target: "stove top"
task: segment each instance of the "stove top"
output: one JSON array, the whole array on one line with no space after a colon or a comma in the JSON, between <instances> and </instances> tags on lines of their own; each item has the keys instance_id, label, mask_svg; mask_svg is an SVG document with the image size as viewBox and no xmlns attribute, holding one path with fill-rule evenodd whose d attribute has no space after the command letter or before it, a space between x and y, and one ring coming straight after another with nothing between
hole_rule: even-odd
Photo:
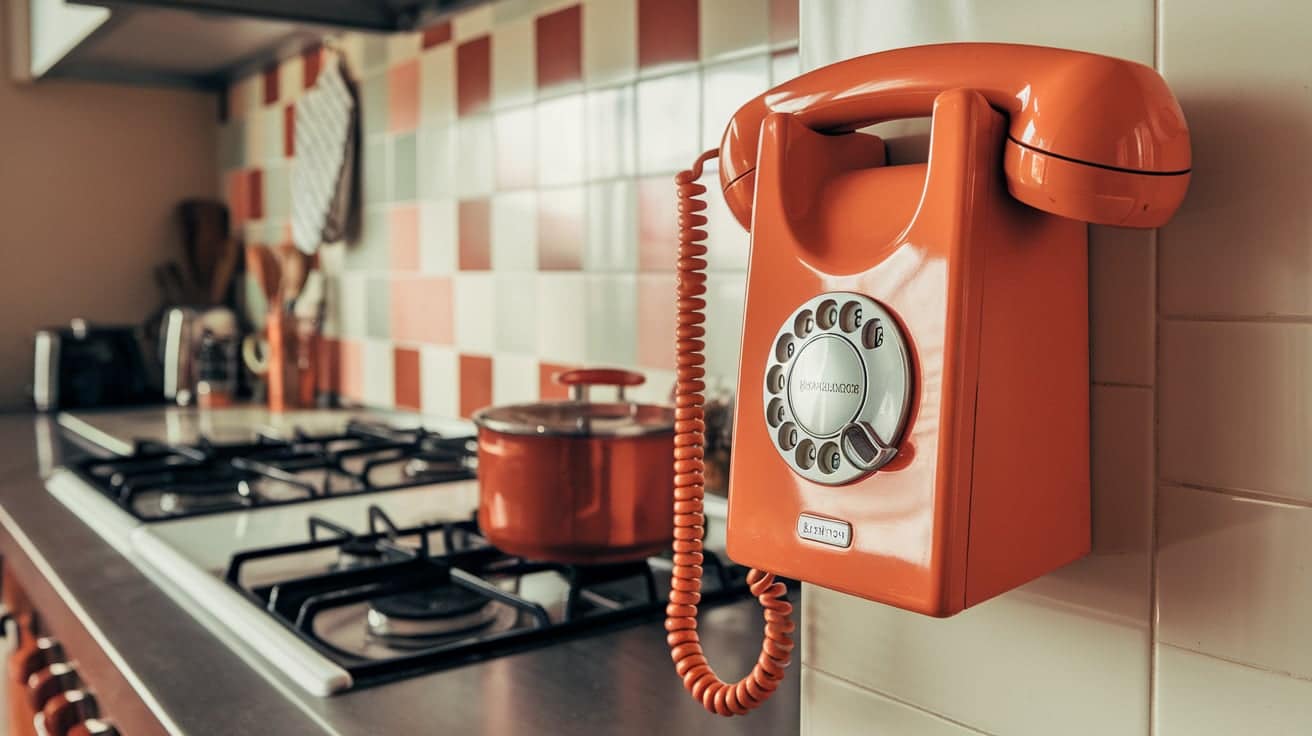
<instances>
[{"instance_id":1,"label":"stove top","mask_svg":"<svg viewBox=\"0 0 1312 736\"><path fill-rule=\"evenodd\" d=\"M352 420L341 433L318 435L298 431L287 437L260 436L254 443L174 445L140 440L128 456L88 459L74 467L78 474L110 500L140 521L156 521L470 479L475 475L476 440L468 436L447 436L421 428L400 428Z\"/></svg>"},{"instance_id":2,"label":"stove top","mask_svg":"<svg viewBox=\"0 0 1312 736\"><path fill-rule=\"evenodd\" d=\"M400 528L376 505L367 509L368 532L358 533L326 519L310 517L306 541L233 554L224 576L227 584L309 646L349 674L350 687L363 687L419 673L447 668L632 624L658 622L664 608L663 592L669 584L669 559L658 557L619 565L577 566L527 560L498 551L480 535L475 521L440 522ZM743 569L708 552L702 605L741 600L748 595Z\"/></svg>"}]
</instances>

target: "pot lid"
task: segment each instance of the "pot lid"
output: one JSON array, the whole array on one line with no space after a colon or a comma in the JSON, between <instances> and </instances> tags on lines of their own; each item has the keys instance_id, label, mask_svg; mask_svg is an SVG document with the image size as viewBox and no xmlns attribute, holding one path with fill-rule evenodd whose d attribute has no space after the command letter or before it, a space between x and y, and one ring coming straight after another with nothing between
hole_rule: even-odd
<instances>
[{"instance_id":1,"label":"pot lid","mask_svg":"<svg viewBox=\"0 0 1312 736\"><path fill-rule=\"evenodd\" d=\"M498 432L521 435L596 437L628 437L673 432L675 411L670 407L624 402L596 403L576 400L528 403L486 408L475 413L472 418L477 425Z\"/></svg>"}]
</instances>

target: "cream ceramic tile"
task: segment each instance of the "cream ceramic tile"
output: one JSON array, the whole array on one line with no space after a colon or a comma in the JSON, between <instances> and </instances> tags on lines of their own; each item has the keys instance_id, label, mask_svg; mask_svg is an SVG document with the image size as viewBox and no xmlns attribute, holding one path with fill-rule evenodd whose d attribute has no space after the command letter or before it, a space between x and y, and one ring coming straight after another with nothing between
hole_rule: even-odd
<instances>
[{"instance_id":1,"label":"cream ceramic tile","mask_svg":"<svg viewBox=\"0 0 1312 736\"><path fill-rule=\"evenodd\" d=\"M420 207L419 233L420 241L420 266L423 273L444 275L454 273L457 269L458 240L457 211L456 201L447 197L423 203Z\"/></svg>"},{"instance_id":2,"label":"cream ceramic tile","mask_svg":"<svg viewBox=\"0 0 1312 736\"><path fill-rule=\"evenodd\" d=\"M586 362L595 365L626 366L637 363L637 341L639 337L635 328L638 323L637 312L636 279L635 275L615 275L595 276L589 275L588 280L586 318ZM659 336L641 335L642 339L659 339Z\"/></svg>"},{"instance_id":3,"label":"cream ceramic tile","mask_svg":"<svg viewBox=\"0 0 1312 736\"><path fill-rule=\"evenodd\" d=\"M1151 231L1093 226L1089 228L1090 329L1092 380L1099 382L1152 386L1154 374L1156 310L1154 236Z\"/></svg>"},{"instance_id":4,"label":"cream ceramic tile","mask_svg":"<svg viewBox=\"0 0 1312 736\"><path fill-rule=\"evenodd\" d=\"M758 54L745 58L704 67L702 73L702 92L704 103L701 145L703 149L717 147L734 112L745 103L768 89L770 80L769 55Z\"/></svg>"},{"instance_id":5,"label":"cream ceramic tile","mask_svg":"<svg viewBox=\"0 0 1312 736\"><path fill-rule=\"evenodd\" d=\"M494 21L494 8L490 2L473 8L455 16L453 20L453 41L458 42L479 37L487 34L492 30Z\"/></svg>"},{"instance_id":6,"label":"cream ceramic tile","mask_svg":"<svg viewBox=\"0 0 1312 736\"><path fill-rule=\"evenodd\" d=\"M704 229L707 233L707 259L708 269L712 272L741 272L746 270L750 252L750 234L740 224L730 211L724 197L717 194L718 173L706 172L701 182L708 187L707 208L704 212L708 220Z\"/></svg>"},{"instance_id":7,"label":"cream ceramic tile","mask_svg":"<svg viewBox=\"0 0 1312 736\"><path fill-rule=\"evenodd\" d=\"M495 349L496 337L496 281L494 275L489 272L478 273L462 272L454 276L455 337L456 345L461 353L490 353Z\"/></svg>"},{"instance_id":8,"label":"cream ceramic tile","mask_svg":"<svg viewBox=\"0 0 1312 736\"><path fill-rule=\"evenodd\" d=\"M359 94L361 134L368 139L373 139L376 135L387 132L389 111L389 82L386 70L382 69L364 78L359 89Z\"/></svg>"},{"instance_id":9,"label":"cream ceramic tile","mask_svg":"<svg viewBox=\"0 0 1312 736\"><path fill-rule=\"evenodd\" d=\"M562 97L537 102L537 177L540 186L557 186L581 183L584 179L584 97L580 94L573 94Z\"/></svg>"},{"instance_id":10,"label":"cream ceramic tile","mask_svg":"<svg viewBox=\"0 0 1312 736\"><path fill-rule=\"evenodd\" d=\"M1260 734L1272 736L1303 736L1312 722L1312 683L1219 660L1162 644L1157 651L1156 704L1154 733L1158 736L1232 736L1236 734Z\"/></svg>"},{"instance_id":11,"label":"cream ceramic tile","mask_svg":"<svg viewBox=\"0 0 1312 736\"><path fill-rule=\"evenodd\" d=\"M259 109L262 103L262 77L258 72L238 80L228 88L228 115L230 119L244 119L249 117L251 113Z\"/></svg>"},{"instance_id":12,"label":"cream ceramic tile","mask_svg":"<svg viewBox=\"0 0 1312 736\"><path fill-rule=\"evenodd\" d=\"M395 402L394 381L393 347L390 340L367 339L362 342L363 372L364 383L362 401L367 406L381 408L392 408Z\"/></svg>"},{"instance_id":13,"label":"cream ceramic tile","mask_svg":"<svg viewBox=\"0 0 1312 736\"><path fill-rule=\"evenodd\" d=\"M854 3L847 0L808 0L801 4L800 41L803 68L808 70L857 55L906 46L963 41L983 41L1025 43L1083 50L1153 64L1154 4L1143 0L1109 0L1097 3L1054 3L1043 0L1014 0L1003 3L979 0L946 3L926 3L915 0L897 0L881 3Z\"/></svg>"},{"instance_id":14,"label":"cream ceramic tile","mask_svg":"<svg viewBox=\"0 0 1312 736\"><path fill-rule=\"evenodd\" d=\"M520 273L537 271L537 192L532 190L513 192L505 192L494 195L491 200L491 250L492 268L499 273Z\"/></svg>"},{"instance_id":15,"label":"cream ceramic tile","mask_svg":"<svg viewBox=\"0 0 1312 736\"><path fill-rule=\"evenodd\" d=\"M587 187L585 237L583 264L585 270L597 272L634 272L637 267L638 236L636 187L630 178L592 184Z\"/></svg>"},{"instance_id":16,"label":"cream ceramic tile","mask_svg":"<svg viewBox=\"0 0 1312 736\"><path fill-rule=\"evenodd\" d=\"M584 0L583 6L582 35L583 69L585 82L591 86L607 84L630 80L636 75L637 39L636 0Z\"/></svg>"},{"instance_id":17,"label":"cream ceramic tile","mask_svg":"<svg viewBox=\"0 0 1312 736\"><path fill-rule=\"evenodd\" d=\"M826 736L865 736L872 734L931 736L965 736L976 735L982 732L959 725L930 713L890 699L809 667L802 667L800 672L802 708L801 732L807 734L822 734Z\"/></svg>"},{"instance_id":18,"label":"cream ceramic tile","mask_svg":"<svg viewBox=\"0 0 1312 736\"><path fill-rule=\"evenodd\" d=\"M1253 491L1312 501L1312 456L1306 449L1312 445L1312 395L1308 390L1308 375L1312 373L1312 326L1304 324L1237 322L1202 322L1163 320L1159 326L1160 474L1163 480Z\"/></svg>"},{"instance_id":19,"label":"cream ceramic tile","mask_svg":"<svg viewBox=\"0 0 1312 736\"><path fill-rule=\"evenodd\" d=\"M365 276L353 274L345 274L338 279L340 288L338 295L338 323L341 336L349 338L359 338L367 335L367 282Z\"/></svg>"},{"instance_id":20,"label":"cream ceramic tile","mask_svg":"<svg viewBox=\"0 0 1312 736\"><path fill-rule=\"evenodd\" d=\"M424 345L420 347L420 365L421 403L423 412L443 416L457 416L459 412L459 387L458 356L455 350L449 347Z\"/></svg>"},{"instance_id":21,"label":"cream ceramic tile","mask_svg":"<svg viewBox=\"0 0 1312 736\"><path fill-rule=\"evenodd\" d=\"M509 404L536 401L538 397L539 380L537 359L532 355L497 353L493 360L493 402L497 404Z\"/></svg>"},{"instance_id":22,"label":"cream ceramic tile","mask_svg":"<svg viewBox=\"0 0 1312 736\"><path fill-rule=\"evenodd\" d=\"M1312 226L1312 174L1312 147L1307 144L1312 122L1312 95L1308 94L1307 48L1312 44L1312 17L1306 4L1272 2L1241 8L1218 0L1163 0L1160 4L1161 70L1183 107L1192 138L1194 165L1188 195L1181 209L1161 234L1161 303L1164 314L1312 315L1312 294L1308 274L1312 272L1312 248L1307 247Z\"/></svg>"},{"instance_id":23,"label":"cream ceramic tile","mask_svg":"<svg viewBox=\"0 0 1312 736\"><path fill-rule=\"evenodd\" d=\"M770 0L716 0L700 3L700 57L706 61L766 49L768 44Z\"/></svg>"},{"instance_id":24,"label":"cream ceramic tile","mask_svg":"<svg viewBox=\"0 0 1312 736\"><path fill-rule=\"evenodd\" d=\"M386 68L388 61L388 35L381 33L366 32L361 34L361 68L364 73L369 74L375 73Z\"/></svg>"},{"instance_id":25,"label":"cream ceramic tile","mask_svg":"<svg viewBox=\"0 0 1312 736\"><path fill-rule=\"evenodd\" d=\"M247 165L262 165L266 158L266 148L268 139L266 118L272 114L269 110L259 108L248 111L245 116L244 139L244 159Z\"/></svg>"},{"instance_id":26,"label":"cream ceramic tile","mask_svg":"<svg viewBox=\"0 0 1312 736\"><path fill-rule=\"evenodd\" d=\"M285 104L298 98L304 90L304 57L300 54L294 54L280 62L280 69L279 102Z\"/></svg>"},{"instance_id":27,"label":"cream ceramic tile","mask_svg":"<svg viewBox=\"0 0 1312 736\"><path fill-rule=\"evenodd\" d=\"M1211 492L1163 485L1159 496L1158 573L1158 641L1312 680L1312 633L1305 624L1312 616L1312 591L1307 584L1307 571L1312 568L1312 508L1272 504Z\"/></svg>"},{"instance_id":28,"label":"cream ceramic tile","mask_svg":"<svg viewBox=\"0 0 1312 736\"><path fill-rule=\"evenodd\" d=\"M461 187L461 177L457 176L459 155L457 151L457 127L453 124L422 127L417 131L417 190L419 198L447 197L456 195Z\"/></svg>"},{"instance_id":29,"label":"cream ceramic tile","mask_svg":"<svg viewBox=\"0 0 1312 736\"><path fill-rule=\"evenodd\" d=\"M638 136L638 167L641 174L673 173L687 167L700 152L700 105L701 95L698 74L696 70L640 81L637 85Z\"/></svg>"},{"instance_id":30,"label":"cream ceramic tile","mask_svg":"<svg viewBox=\"0 0 1312 736\"><path fill-rule=\"evenodd\" d=\"M393 65L414 58L419 55L421 47L421 32L397 32L387 35L388 57L389 63Z\"/></svg>"},{"instance_id":31,"label":"cream ceramic tile","mask_svg":"<svg viewBox=\"0 0 1312 736\"><path fill-rule=\"evenodd\" d=\"M420 111L419 122L420 126L439 125L448 125L454 122L456 108L455 87L455 44L445 43L424 51L420 58Z\"/></svg>"},{"instance_id":32,"label":"cream ceramic tile","mask_svg":"<svg viewBox=\"0 0 1312 736\"><path fill-rule=\"evenodd\" d=\"M361 182L361 195L365 205L374 205L388 201L392 182L389 165L390 148L387 136L379 136L363 144Z\"/></svg>"},{"instance_id":33,"label":"cream ceramic tile","mask_svg":"<svg viewBox=\"0 0 1312 736\"><path fill-rule=\"evenodd\" d=\"M631 85L589 91L586 95L585 112L586 151L586 174L588 179L593 180L633 175L636 170L636 133L637 129L635 92Z\"/></svg>"},{"instance_id":34,"label":"cream ceramic tile","mask_svg":"<svg viewBox=\"0 0 1312 736\"><path fill-rule=\"evenodd\" d=\"M549 362L572 365L588 363L588 340L596 320L589 319L596 313L590 314L589 294L594 287L589 278L577 273L542 273L537 278L537 354Z\"/></svg>"},{"instance_id":35,"label":"cream ceramic tile","mask_svg":"<svg viewBox=\"0 0 1312 736\"><path fill-rule=\"evenodd\" d=\"M745 296L745 274L740 273L718 274L712 273L707 280L707 292L706 327L707 337L705 353L707 374L731 385L735 382L738 369L743 322L743 311Z\"/></svg>"},{"instance_id":36,"label":"cream ceramic tile","mask_svg":"<svg viewBox=\"0 0 1312 736\"><path fill-rule=\"evenodd\" d=\"M770 58L771 78L771 86L776 86L801 74L801 67L800 54L795 50L785 52L773 53Z\"/></svg>"},{"instance_id":37,"label":"cream ceramic tile","mask_svg":"<svg viewBox=\"0 0 1312 736\"><path fill-rule=\"evenodd\" d=\"M536 280L540 277L532 273L499 273L495 276L498 297L494 305L495 313L495 348L500 353L532 354L537 347L536 330L538 313Z\"/></svg>"},{"instance_id":38,"label":"cream ceramic tile","mask_svg":"<svg viewBox=\"0 0 1312 736\"><path fill-rule=\"evenodd\" d=\"M483 196L492 193L494 186L494 147L490 118L484 115L461 118L457 123L455 180L457 194L461 197Z\"/></svg>"},{"instance_id":39,"label":"cream ceramic tile","mask_svg":"<svg viewBox=\"0 0 1312 736\"><path fill-rule=\"evenodd\" d=\"M1152 392L1146 389L1115 387L1093 388L1094 552L1088 557L951 618L939 620L864 601L813 586L804 587L803 663L982 731L1013 736L1032 734L1147 734L1149 714L1149 603L1152 496Z\"/></svg>"},{"instance_id":40,"label":"cream ceramic tile","mask_svg":"<svg viewBox=\"0 0 1312 736\"><path fill-rule=\"evenodd\" d=\"M527 17L516 21L497 25L492 33L492 106L502 108L531 103L535 96L536 84L536 46L533 18Z\"/></svg>"},{"instance_id":41,"label":"cream ceramic tile","mask_svg":"<svg viewBox=\"0 0 1312 736\"><path fill-rule=\"evenodd\" d=\"M265 164L286 162L287 158L285 154L284 125L285 119L282 107L275 105L266 108L261 116L264 139L262 146Z\"/></svg>"}]
</instances>

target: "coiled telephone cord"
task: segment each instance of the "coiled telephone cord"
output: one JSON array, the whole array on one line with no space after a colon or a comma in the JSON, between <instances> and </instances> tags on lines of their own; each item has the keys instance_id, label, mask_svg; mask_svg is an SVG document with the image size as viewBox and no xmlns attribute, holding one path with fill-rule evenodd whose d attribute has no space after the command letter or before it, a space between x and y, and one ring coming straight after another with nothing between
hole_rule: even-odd
<instances>
[{"instance_id":1,"label":"coiled telephone cord","mask_svg":"<svg viewBox=\"0 0 1312 736\"><path fill-rule=\"evenodd\" d=\"M746 580L764 610L765 626L761 653L751 672L736 683L723 682L707 663L697 632L697 605L700 601L704 529L704 340L706 261L705 230L705 186L698 183L704 162L719 155L717 148L701 154L690 169L676 175L679 233L676 340L677 382L675 399L673 568L665 628L673 662L687 690L711 712L724 716L742 715L764 703L777 688L790 661L795 625L790 618L793 606L784 598L787 588L770 573L752 569Z\"/></svg>"}]
</instances>

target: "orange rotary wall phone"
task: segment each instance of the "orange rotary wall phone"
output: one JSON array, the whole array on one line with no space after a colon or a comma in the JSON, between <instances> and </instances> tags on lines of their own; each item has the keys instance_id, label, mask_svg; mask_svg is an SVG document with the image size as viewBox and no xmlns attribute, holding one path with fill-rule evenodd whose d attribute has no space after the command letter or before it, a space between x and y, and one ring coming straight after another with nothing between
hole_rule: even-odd
<instances>
[{"instance_id":1,"label":"orange rotary wall phone","mask_svg":"<svg viewBox=\"0 0 1312 736\"><path fill-rule=\"evenodd\" d=\"M766 635L757 667L738 683L725 683L709 668L696 634L702 536L703 330L705 187L696 183L710 150L677 178L680 228L677 347L674 568L666 625L676 669L693 696L719 715L745 714L776 689L793 646L785 588L766 570L931 616L948 616L1084 556L1090 547L1087 259L1086 223L1156 228L1168 220L1184 198L1190 171L1189 135L1181 110L1163 80L1149 67L1104 56L1040 47L993 44L951 44L901 49L847 60L798 77L748 102L731 119L719 150L721 187L732 213L752 233L726 536L730 558L753 567L748 580L765 609ZM882 140L852 131L879 121L932 115L928 164L886 166Z\"/></svg>"}]
</instances>

